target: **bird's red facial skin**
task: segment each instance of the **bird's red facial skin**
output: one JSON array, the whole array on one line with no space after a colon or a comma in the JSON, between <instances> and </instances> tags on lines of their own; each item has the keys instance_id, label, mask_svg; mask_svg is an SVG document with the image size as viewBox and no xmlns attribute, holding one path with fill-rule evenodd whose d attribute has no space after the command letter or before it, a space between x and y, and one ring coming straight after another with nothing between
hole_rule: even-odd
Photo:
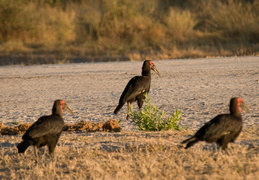
<instances>
[{"instance_id":1,"label":"bird's red facial skin","mask_svg":"<svg viewBox=\"0 0 259 180\"><path fill-rule=\"evenodd\" d=\"M243 101L241 98L238 98L237 100L238 104L238 108L241 113L242 109L241 111L241 105Z\"/></svg>"},{"instance_id":2,"label":"bird's red facial skin","mask_svg":"<svg viewBox=\"0 0 259 180\"><path fill-rule=\"evenodd\" d=\"M62 105L65 105L65 101L60 101L61 106Z\"/></svg>"},{"instance_id":3,"label":"bird's red facial skin","mask_svg":"<svg viewBox=\"0 0 259 180\"><path fill-rule=\"evenodd\" d=\"M66 101L60 101L60 108L62 111L63 113L64 109L65 108L63 108L66 103L64 102Z\"/></svg>"},{"instance_id":4,"label":"bird's red facial skin","mask_svg":"<svg viewBox=\"0 0 259 180\"><path fill-rule=\"evenodd\" d=\"M151 61L149 62L150 64L150 68L155 64Z\"/></svg>"}]
</instances>

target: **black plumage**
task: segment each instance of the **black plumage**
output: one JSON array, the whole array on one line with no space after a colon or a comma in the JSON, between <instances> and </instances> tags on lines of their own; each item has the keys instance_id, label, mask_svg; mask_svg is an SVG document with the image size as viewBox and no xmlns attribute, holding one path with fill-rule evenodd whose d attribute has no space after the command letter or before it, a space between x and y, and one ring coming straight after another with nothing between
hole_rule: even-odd
<instances>
[{"instance_id":1,"label":"black plumage","mask_svg":"<svg viewBox=\"0 0 259 180\"><path fill-rule=\"evenodd\" d=\"M134 77L129 81L121 95L120 100L119 98L119 103L114 112L116 115L124 105L126 102L128 107L127 120L130 106L131 103L137 101L137 103L140 110L142 106L145 98L145 94L148 94L150 89L151 83L151 70L152 70L158 74L160 77L160 74L153 62L149 60L145 60L142 67L142 76L136 76Z\"/></svg>"},{"instance_id":2,"label":"black plumage","mask_svg":"<svg viewBox=\"0 0 259 180\"><path fill-rule=\"evenodd\" d=\"M239 135L242 129L242 124L241 108L249 111L247 107L244 104L242 99L240 98L235 97L230 100L230 106L229 104L230 114L222 114L217 116L210 121L208 122L195 133L195 135L190 138L187 139L182 142L183 144L187 143L185 149L189 148L195 144L200 141L205 141L209 143L217 143L218 146L224 150L225 150L230 142L234 142L235 140Z\"/></svg>"},{"instance_id":3,"label":"black plumage","mask_svg":"<svg viewBox=\"0 0 259 180\"><path fill-rule=\"evenodd\" d=\"M64 100L56 100L54 103L52 110L52 114L48 116L43 116L41 117L35 122L32 125L25 133L22 137L23 141L17 145L18 151L20 153L24 153L27 148L31 145L33 145L35 155L37 156L36 149L46 145L48 146L49 154L52 156L57 143L62 132L62 130L64 126L64 122L63 117L62 115L64 110L66 110L72 114L74 113L69 109L69 108Z\"/></svg>"}]
</instances>

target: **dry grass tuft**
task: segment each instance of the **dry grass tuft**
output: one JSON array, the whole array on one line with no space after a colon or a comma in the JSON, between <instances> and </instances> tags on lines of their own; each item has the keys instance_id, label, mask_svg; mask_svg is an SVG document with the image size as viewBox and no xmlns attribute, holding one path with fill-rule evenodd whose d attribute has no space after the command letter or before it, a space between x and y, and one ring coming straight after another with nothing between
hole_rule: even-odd
<instances>
[{"instance_id":1,"label":"dry grass tuft","mask_svg":"<svg viewBox=\"0 0 259 180\"><path fill-rule=\"evenodd\" d=\"M67 123L63 129L65 131L76 131L81 130L79 131L92 129L92 122L89 122L81 121L73 125L68 124Z\"/></svg>"},{"instance_id":2,"label":"dry grass tuft","mask_svg":"<svg viewBox=\"0 0 259 180\"><path fill-rule=\"evenodd\" d=\"M6 127L5 126L3 123L0 123L0 130Z\"/></svg>"},{"instance_id":3,"label":"dry grass tuft","mask_svg":"<svg viewBox=\"0 0 259 180\"><path fill-rule=\"evenodd\" d=\"M24 123L26 124L20 124L18 127L19 130L21 131L25 131L33 124L29 123Z\"/></svg>"},{"instance_id":4,"label":"dry grass tuft","mask_svg":"<svg viewBox=\"0 0 259 180\"><path fill-rule=\"evenodd\" d=\"M4 127L6 128L2 128L1 131L1 135L19 135L17 134L21 133L19 129L17 128L19 127Z\"/></svg>"},{"instance_id":5,"label":"dry grass tuft","mask_svg":"<svg viewBox=\"0 0 259 180\"><path fill-rule=\"evenodd\" d=\"M110 119L112 120L106 121L103 125L103 130L106 131L112 132L112 131L116 132L120 132L122 129L119 125L118 121L114 119Z\"/></svg>"},{"instance_id":6,"label":"dry grass tuft","mask_svg":"<svg viewBox=\"0 0 259 180\"><path fill-rule=\"evenodd\" d=\"M118 121L114 119L111 119L105 122L94 122L96 123L91 122L81 121L73 125L69 124L66 124L63 129L63 131L83 131L92 132L101 131L116 132L120 132L122 129L119 125ZM14 127L7 127L2 123L0 123L0 131L1 135L13 135L24 134L25 132L32 124L28 123L22 124L20 124Z\"/></svg>"},{"instance_id":7,"label":"dry grass tuft","mask_svg":"<svg viewBox=\"0 0 259 180\"><path fill-rule=\"evenodd\" d=\"M23 124L19 124L18 126L13 127L9 127L5 126L2 122L0 125L0 131L1 135L15 135L22 134L33 124L27 123Z\"/></svg>"}]
</instances>

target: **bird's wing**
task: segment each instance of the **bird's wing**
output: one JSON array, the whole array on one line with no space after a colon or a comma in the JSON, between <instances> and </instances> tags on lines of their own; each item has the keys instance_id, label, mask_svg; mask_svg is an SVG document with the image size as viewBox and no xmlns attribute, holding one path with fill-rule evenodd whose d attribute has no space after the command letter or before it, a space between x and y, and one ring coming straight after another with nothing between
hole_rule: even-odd
<instances>
[{"instance_id":1,"label":"bird's wing","mask_svg":"<svg viewBox=\"0 0 259 180\"><path fill-rule=\"evenodd\" d=\"M197 137L210 138L218 138L222 136L222 135L226 135L240 130L242 127L242 121L240 121L234 117L228 114L223 114L217 116L207 123L197 131L196 135Z\"/></svg>"},{"instance_id":2,"label":"bird's wing","mask_svg":"<svg viewBox=\"0 0 259 180\"><path fill-rule=\"evenodd\" d=\"M25 132L24 136L30 136L31 138L35 138L46 135L46 134L59 133L62 129L64 125L64 122L62 118L57 116L44 116L40 118Z\"/></svg>"},{"instance_id":3,"label":"bird's wing","mask_svg":"<svg viewBox=\"0 0 259 180\"><path fill-rule=\"evenodd\" d=\"M129 81L124 90L120 98L120 102L126 102L134 98L138 95L144 92L148 92L150 88L150 78L141 76L135 76Z\"/></svg>"}]
</instances>

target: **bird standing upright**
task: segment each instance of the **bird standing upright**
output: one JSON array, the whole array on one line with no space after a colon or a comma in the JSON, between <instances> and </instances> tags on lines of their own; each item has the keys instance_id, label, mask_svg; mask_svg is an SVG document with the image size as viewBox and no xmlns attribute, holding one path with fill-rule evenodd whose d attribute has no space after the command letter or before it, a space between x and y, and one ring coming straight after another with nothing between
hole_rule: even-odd
<instances>
[{"instance_id":1,"label":"bird standing upright","mask_svg":"<svg viewBox=\"0 0 259 180\"><path fill-rule=\"evenodd\" d=\"M34 149L35 156L37 157L37 149L35 148L39 148L46 145L48 146L49 153L53 158L53 153L60 136L61 135L64 124L63 116L62 115L64 111L65 110L74 115L64 100L56 100L54 103L52 110L52 114L48 116L43 116L41 117L35 122L32 125L25 133L22 137L23 141L17 145L18 151L20 153L24 153L27 148L31 145L33 145Z\"/></svg>"},{"instance_id":2,"label":"bird standing upright","mask_svg":"<svg viewBox=\"0 0 259 180\"><path fill-rule=\"evenodd\" d=\"M208 122L195 133L195 135L190 138L187 139L182 142L183 144L187 143L185 149L189 148L195 144L200 141L205 141L209 143L213 143L213 142L217 143L218 146L224 150L226 150L228 143L232 142L236 141L235 140L239 135L242 129L242 123L241 108L247 110L249 113L249 109L246 107L241 98L235 97L230 100L229 111L230 109L230 114L222 114L217 116Z\"/></svg>"},{"instance_id":3,"label":"bird standing upright","mask_svg":"<svg viewBox=\"0 0 259 180\"><path fill-rule=\"evenodd\" d=\"M140 110L142 106L145 98L145 94L148 94L150 89L151 83L151 70L152 70L158 74L160 77L160 74L153 62L150 60L145 60L142 67L142 76L136 76L134 77L129 81L121 95L120 100L119 98L119 103L114 112L114 114L117 114L126 102L128 107L127 118L128 120L129 114L129 110L131 103L137 101L137 103Z\"/></svg>"}]
</instances>

